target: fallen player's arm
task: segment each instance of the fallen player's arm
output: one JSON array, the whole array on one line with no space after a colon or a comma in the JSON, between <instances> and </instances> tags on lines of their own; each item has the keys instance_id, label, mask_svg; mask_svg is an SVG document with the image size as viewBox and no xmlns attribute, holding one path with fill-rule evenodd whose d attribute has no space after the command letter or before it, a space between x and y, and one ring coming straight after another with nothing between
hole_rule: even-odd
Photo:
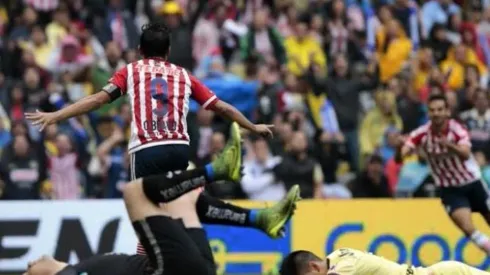
<instances>
[{"instance_id":1,"label":"fallen player's arm","mask_svg":"<svg viewBox=\"0 0 490 275\"><path fill-rule=\"evenodd\" d=\"M229 119L238 123L241 127L253 132L255 132L255 124L254 124L250 121L239 111L233 106L221 100L218 100L211 108L213 111Z\"/></svg>"},{"instance_id":2,"label":"fallen player's arm","mask_svg":"<svg viewBox=\"0 0 490 275\"><path fill-rule=\"evenodd\" d=\"M105 104L111 101L111 97L109 93L105 91L101 91L97 93L86 97L85 97L78 101L56 112L57 113L56 120L59 121L66 120L66 119L88 113L99 108Z\"/></svg>"}]
</instances>

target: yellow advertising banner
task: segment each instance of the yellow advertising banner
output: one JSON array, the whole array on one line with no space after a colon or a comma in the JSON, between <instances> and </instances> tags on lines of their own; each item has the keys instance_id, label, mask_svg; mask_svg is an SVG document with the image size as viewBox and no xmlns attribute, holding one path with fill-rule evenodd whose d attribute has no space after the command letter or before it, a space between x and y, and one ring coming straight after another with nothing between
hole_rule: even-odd
<instances>
[{"instance_id":1,"label":"yellow advertising banner","mask_svg":"<svg viewBox=\"0 0 490 275\"><path fill-rule=\"evenodd\" d=\"M490 259L465 237L450 220L438 199L411 199L395 200L379 199L381 200L309 201L301 202L291 225L291 246L293 250L302 249L307 249L323 256L337 248L348 247L369 251L388 259L402 263L410 263L417 266L426 266L442 260L457 260L487 270L490 264ZM489 227L479 215L474 215L475 227L490 235Z\"/></svg>"},{"instance_id":2,"label":"yellow advertising banner","mask_svg":"<svg viewBox=\"0 0 490 275\"><path fill-rule=\"evenodd\" d=\"M490 259L465 237L451 222L438 199L381 199L377 200L342 200L304 201L300 202L295 215L288 227L287 237L273 241L258 230L218 226L205 226L221 274L263 274L279 264L282 258L290 252L299 249L310 250L322 257L338 248L347 247L368 251L400 263L408 263L418 266L426 266L444 260L457 260L487 270L490 266ZM474 215L475 226L485 233L490 234L489 227L479 215ZM237 203L244 207L255 208L265 207L265 203L242 201Z\"/></svg>"}]
</instances>

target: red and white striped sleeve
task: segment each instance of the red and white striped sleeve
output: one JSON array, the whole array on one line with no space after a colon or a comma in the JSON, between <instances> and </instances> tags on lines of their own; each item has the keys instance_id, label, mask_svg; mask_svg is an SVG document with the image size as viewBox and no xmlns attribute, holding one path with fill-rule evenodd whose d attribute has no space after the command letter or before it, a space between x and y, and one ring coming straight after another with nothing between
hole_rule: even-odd
<instances>
[{"instance_id":1,"label":"red and white striped sleeve","mask_svg":"<svg viewBox=\"0 0 490 275\"><path fill-rule=\"evenodd\" d=\"M472 146L469 133L465 127L461 124L459 122L453 121L452 120L451 126L450 126L455 136L455 143L458 145L465 145L470 147Z\"/></svg>"},{"instance_id":2,"label":"red and white striped sleeve","mask_svg":"<svg viewBox=\"0 0 490 275\"><path fill-rule=\"evenodd\" d=\"M189 75L191 82L191 84L192 98L196 100L201 106L206 109L210 109L217 103L219 99L218 98L213 92L200 82L197 78L190 74Z\"/></svg>"},{"instance_id":3,"label":"red and white striped sleeve","mask_svg":"<svg viewBox=\"0 0 490 275\"><path fill-rule=\"evenodd\" d=\"M427 125L423 125L421 126L410 133L406 141L405 142L404 146L406 146L410 148L415 149L420 146L423 136L426 135L428 128L428 126Z\"/></svg>"},{"instance_id":4,"label":"red and white striped sleeve","mask_svg":"<svg viewBox=\"0 0 490 275\"><path fill-rule=\"evenodd\" d=\"M128 73L127 66L125 66L114 73L114 75L110 78L108 82L115 85L116 86L121 90L121 95L122 95L126 94L127 88L127 83Z\"/></svg>"}]
</instances>

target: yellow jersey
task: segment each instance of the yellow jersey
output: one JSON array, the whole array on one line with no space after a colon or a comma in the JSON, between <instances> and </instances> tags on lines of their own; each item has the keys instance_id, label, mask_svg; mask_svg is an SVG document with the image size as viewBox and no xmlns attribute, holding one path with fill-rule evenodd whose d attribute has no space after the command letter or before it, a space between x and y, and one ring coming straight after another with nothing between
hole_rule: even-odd
<instances>
[{"instance_id":1,"label":"yellow jersey","mask_svg":"<svg viewBox=\"0 0 490 275\"><path fill-rule=\"evenodd\" d=\"M326 275L489 275L490 273L483 271L477 269L456 261L446 261L435 264L426 268L420 267L415 267L404 264L399 264L369 253L349 248L341 248L328 255L327 260L329 265L329 269Z\"/></svg>"},{"instance_id":2,"label":"yellow jersey","mask_svg":"<svg viewBox=\"0 0 490 275\"><path fill-rule=\"evenodd\" d=\"M326 275L396 275L429 275L423 268L416 268L403 264L399 264L388 260L370 253L348 248L341 248L328 255L327 260L329 264L329 270Z\"/></svg>"}]
</instances>

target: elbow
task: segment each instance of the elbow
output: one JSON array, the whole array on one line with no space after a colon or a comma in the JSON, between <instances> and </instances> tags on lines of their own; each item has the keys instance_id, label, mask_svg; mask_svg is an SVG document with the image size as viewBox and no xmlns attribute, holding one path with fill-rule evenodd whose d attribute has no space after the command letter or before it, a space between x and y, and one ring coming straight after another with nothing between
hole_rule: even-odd
<instances>
[{"instance_id":1,"label":"elbow","mask_svg":"<svg viewBox=\"0 0 490 275\"><path fill-rule=\"evenodd\" d=\"M221 101L217 102L212 108L212 110L221 115L221 116L230 117L233 115L234 111L232 106L228 104Z\"/></svg>"}]
</instances>

